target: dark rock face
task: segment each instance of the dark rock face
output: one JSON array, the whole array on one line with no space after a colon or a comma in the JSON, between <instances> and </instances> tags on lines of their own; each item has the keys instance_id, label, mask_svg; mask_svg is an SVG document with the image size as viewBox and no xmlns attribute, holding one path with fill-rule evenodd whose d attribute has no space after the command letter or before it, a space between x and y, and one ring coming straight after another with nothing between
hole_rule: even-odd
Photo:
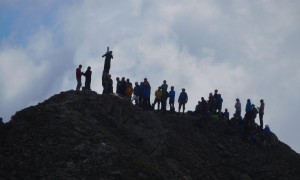
<instances>
[{"instance_id":1,"label":"dark rock face","mask_svg":"<svg viewBox=\"0 0 300 180\"><path fill-rule=\"evenodd\" d=\"M129 102L115 95L99 95L94 92L90 94L77 94L71 90L54 96L42 103L25 109L15 114L13 121L0 128L0 179L22 179L27 180L38 179L49 180L58 179L69 180L78 179L82 180L117 179L233 179L240 180L263 179L300 179L300 156L283 143L279 142L276 147L268 148L255 143L243 142L238 128L220 122L208 121L204 122L196 116L185 115L161 114L142 110Z\"/></svg>"}]
</instances>

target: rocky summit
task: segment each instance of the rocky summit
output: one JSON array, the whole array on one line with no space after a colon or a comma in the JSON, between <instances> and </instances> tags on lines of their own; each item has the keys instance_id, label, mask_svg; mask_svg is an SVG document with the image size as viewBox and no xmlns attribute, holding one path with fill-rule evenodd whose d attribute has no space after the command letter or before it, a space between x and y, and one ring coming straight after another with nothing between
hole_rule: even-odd
<instances>
[{"instance_id":1,"label":"rocky summit","mask_svg":"<svg viewBox=\"0 0 300 180\"><path fill-rule=\"evenodd\" d=\"M182 115L145 111L123 98L113 94L100 95L95 92L78 94L73 91L67 91L53 96L42 103L27 108L16 113L10 122L0 127L0 180L99 180L122 179L181 179L185 180L194 179L227 179L231 180L300 179L300 156L285 144L279 141L274 146L264 146L263 144L246 141L242 138L242 130L238 127L221 121L203 120L198 116L188 114Z\"/></svg>"}]
</instances>

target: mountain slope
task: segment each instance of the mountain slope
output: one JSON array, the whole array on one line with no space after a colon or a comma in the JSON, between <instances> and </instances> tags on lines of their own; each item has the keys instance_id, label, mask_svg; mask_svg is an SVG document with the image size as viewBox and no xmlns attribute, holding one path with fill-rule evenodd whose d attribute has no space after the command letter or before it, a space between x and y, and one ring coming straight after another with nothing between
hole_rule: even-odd
<instances>
[{"instance_id":1,"label":"mountain slope","mask_svg":"<svg viewBox=\"0 0 300 180\"><path fill-rule=\"evenodd\" d=\"M99 95L94 92L90 94L76 94L73 90L55 95L44 102L17 112L12 121L0 129L0 179L113 179L258 179L300 179L300 156L286 145L280 142L273 148L268 148L256 143L244 142L241 135L241 130L237 127L228 125L222 122L208 121L202 121L198 116L184 115L164 114L148 111L144 111L116 95Z\"/></svg>"}]
</instances>

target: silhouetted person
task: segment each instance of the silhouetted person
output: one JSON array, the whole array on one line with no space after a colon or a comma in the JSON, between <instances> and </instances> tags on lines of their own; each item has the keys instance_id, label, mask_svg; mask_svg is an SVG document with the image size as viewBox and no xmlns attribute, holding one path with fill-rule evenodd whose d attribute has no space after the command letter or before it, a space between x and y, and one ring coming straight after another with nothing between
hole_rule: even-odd
<instances>
[{"instance_id":1,"label":"silhouetted person","mask_svg":"<svg viewBox=\"0 0 300 180\"><path fill-rule=\"evenodd\" d=\"M229 121L229 113L227 108L226 107L224 114L223 112L223 116L224 120Z\"/></svg>"},{"instance_id":2,"label":"silhouetted person","mask_svg":"<svg viewBox=\"0 0 300 180\"><path fill-rule=\"evenodd\" d=\"M107 86L108 90L107 88L107 93L113 93L113 79L112 81L111 76L109 73L107 80Z\"/></svg>"},{"instance_id":3,"label":"silhouetted person","mask_svg":"<svg viewBox=\"0 0 300 180\"><path fill-rule=\"evenodd\" d=\"M208 118L208 107L209 109L207 101L203 98L205 97L201 97L201 115L204 120L207 120Z\"/></svg>"},{"instance_id":4,"label":"silhouetted person","mask_svg":"<svg viewBox=\"0 0 300 180\"><path fill-rule=\"evenodd\" d=\"M216 111L218 108L218 101L217 103L218 99L218 95L219 96L217 88L214 92L213 99L213 112L216 113Z\"/></svg>"},{"instance_id":5,"label":"silhouetted person","mask_svg":"<svg viewBox=\"0 0 300 180\"><path fill-rule=\"evenodd\" d=\"M79 92L82 84L81 81L82 72L81 71L82 65L78 65L80 66L76 69L76 78L77 82L76 91Z\"/></svg>"},{"instance_id":6,"label":"silhouetted person","mask_svg":"<svg viewBox=\"0 0 300 180\"><path fill-rule=\"evenodd\" d=\"M211 114L214 110L214 97L211 92L210 94L209 92L208 103L208 110Z\"/></svg>"},{"instance_id":7,"label":"silhouetted person","mask_svg":"<svg viewBox=\"0 0 300 180\"><path fill-rule=\"evenodd\" d=\"M132 101L136 102L135 103L135 105L139 104L139 98L141 95L141 88L139 84L137 83L139 82L135 82L135 86L133 92L133 96Z\"/></svg>"},{"instance_id":8,"label":"silhouetted person","mask_svg":"<svg viewBox=\"0 0 300 180\"><path fill-rule=\"evenodd\" d=\"M185 108L185 104L186 104L188 100L188 96L186 92L185 93L185 88L183 88L182 91L179 96L178 101L179 105L178 110L178 115L180 113L181 105L183 108L183 113L184 115Z\"/></svg>"},{"instance_id":9,"label":"silhouetted person","mask_svg":"<svg viewBox=\"0 0 300 180\"><path fill-rule=\"evenodd\" d=\"M121 95L126 96L126 93L127 83L124 76L123 78L122 76L120 90L120 94L123 94Z\"/></svg>"},{"instance_id":10,"label":"silhouetted person","mask_svg":"<svg viewBox=\"0 0 300 180\"><path fill-rule=\"evenodd\" d=\"M162 107L161 105L161 110L164 112L166 112L166 106L168 95L167 88L168 90L168 85L166 84L166 80L164 80L162 85L161 86L162 94L161 99L161 103Z\"/></svg>"},{"instance_id":11,"label":"silhouetted person","mask_svg":"<svg viewBox=\"0 0 300 180\"><path fill-rule=\"evenodd\" d=\"M235 117L240 118L241 116L241 104L239 99L237 97L236 101L235 106L234 106L236 110L235 113Z\"/></svg>"},{"instance_id":12,"label":"silhouetted person","mask_svg":"<svg viewBox=\"0 0 300 180\"><path fill-rule=\"evenodd\" d=\"M116 79L117 83L116 84L116 92L117 94L121 94L121 88L122 84L118 76Z\"/></svg>"},{"instance_id":13,"label":"silhouetted person","mask_svg":"<svg viewBox=\"0 0 300 180\"><path fill-rule=\"evenodd\" d=\"M89 65L87 69L83 74L85 77L85 88L88 92L89 91L92 89L90 88L91 82L91 77L92 73L91 68Z\"/></svg>"},{"instance_id":14,"label":"silhouetted person","mask_svg":"<svg viewBox=\"0 0 300 180\"><path fill-rule=\"evenodd\" d=\"M112 51L108 51L101 57L105 57L104 68L103 72L109 74L109 72L111 64L111 59L113 59Z\"/></svg>"},{"instance_id":15,"label":"silhouetted person","mask_svg":"<svg viewBox=\"0 0 300 180\"><path fill-rule=\"evenodd\" d=\"M247 99L246 108L245 109L246 113L248 113L252 110L252 106L251 101L250 99Z\"/></svg>"},{"instance_id":16,"label":"silhouetted person","mask_svg":"<svg viewBox=\"0 0 300 180\"><path fill-rule=\"evenodd\" d=\"M170 112L175 112L174 101L175 103L175 95L174 86L171 86L171 89L168 94L169 98Z\"/></svg>"},{"instance_id":17,"label":"silhouetted person","mask_svg":"<svg viewBox=\"0 0 300 180\"><path fill-rule=\"evenodd\" d=\"M142 85L143 93L143 106L144 110L146 110L150 108L151 107L150 100L151 92L151 88L150 84L147 79L148 78L144 78L143 87Z\"/></svg>"},{"instance_id":18,"label":"silhouetted person","mask_svg":"<svg viewBox=\"0 0 300 180\"><path fill-rule=\"evenodd\" d=\"M251 102L251 100L249 99L247 99L246 108L245 109L246 113L245 114L245 118L246 120L250 120L251 118L251 112L253 108Z\"/></svg>"},{"instance_id":19,"label":"silhouetted person","mask_svg":"<svg viewBox=\"0 0 300 180\"><path fill-rule=\"evenodd\" d=\"M140 82L140 90L139 103L141 105L143 105L144 97L144 91L145 85L144 87L144 82Z\"/></svg>"},{"instance_id":20,"label":"silhouetted person","mask_svg":"<svg viewBox=\"0 0 300 180\"><path fill-rule=\"evenodd\" d=\"M263 128L263 118L265 106L264 100L262 98L260 101L259 113L260 127L262 130Z\"/></svg>"},{"instance_id":21,"label":"silhouetted person","mask_svg":"<svg viewBox=\"0 0 300 180\"><path fill-rule=\"evenodd\" d=\"M198 101L198 103L195 108L195 114L201 114L201 101Z\"/></svg>"},{"instance_id":22,"label":"silhouetted person","mask_svg":"<svg viewBox=\"0 0 300 180\"><path fill-rule=\"evenodd\" d=\"M216 105L219 115L220 115L222 108L223 98L222 100L221 94L217 94L217 102L216 100L217 107Z\"/></svg>"},{"instance_id":23,"label":"silhouetted person","mask_svg":"<svg viewBox=\"0 0 300 180\"><path fill-rule=\"evenodd\" d=\"M108 84L109 86L108 82L109 84L108 79L108 74L107 73L103 73L102 75L102 79L103 93L101 94L108 94Z\"/></svg>"}]
</instances>

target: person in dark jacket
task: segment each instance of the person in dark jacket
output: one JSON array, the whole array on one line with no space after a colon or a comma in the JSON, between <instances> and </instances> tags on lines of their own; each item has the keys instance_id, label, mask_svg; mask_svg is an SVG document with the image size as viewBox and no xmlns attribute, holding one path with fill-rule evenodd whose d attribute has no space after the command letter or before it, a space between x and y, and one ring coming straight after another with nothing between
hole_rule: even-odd
<instances>
[{"instance_id":1,"label":"person in dark jacket","mask_svg":"<svg viewBox=\"0 0 300 180\"><path fill-rule=\"evenodd\" d=\"M92 73L91 68L89 65L87 69L83 74L85 77L85 90L89 91L92 89L90 88L91 82L91 77Z\"/></svg>"},{"instance_id":2,"label":"person in dark jacket","mask_svg":"<svg viewBox=\"0 0 300 180\"><path fill-rule=\"evenodd\" d=\"M117 94L121 94L121 88L122 84L118 76L116 79L117 83L116 84L116 92Z\"/></svg>"},{"instance_id":3,"label":"person in dark jacket","mask_svg":"<svg viewBox=\"0 0 300 180\"><path fill-rule=\"evenodd\" d=\"M123 94L121 95L126 96L126 93L127 83L124 76L123 78L122 76L120 90L120 94Z\"/></svg>"},{"instance_id":4,"label":"person in dark jacket","mask_svg":"<svg viewBox=\"0 0 300 180\"><path fill-rule=\"evenodd\" d=\"M135 101L135 105L138 105L139 103L139 98L141 94L141 89L139 84L137 83L139 82L135 82L135 86L133 92L133 96L132 101Z\"/></svg>"},{"instance_id":5,"label":"person in dark jacket","mask_svg":"<svg viewBox=\"0 0 300 180\"><path fill-rule=\"evenodd\" d=\"M143 106L144 110L146 110L150 108L151 108L150 100L151 92L151 88L150 84L147 79L148 78L144 78L143 86L142 90L143 88Z\"/></svg>"},{"instance_id":6,"label":"person in dark jacket","mask_svg":"<svg viewBox=\"0 0 300 180\"><path fill-rule=\"evenodd\" d=\"M82 72L81 71L82 65L80 64L78 68L76 70L76 78L77 82L76 91L79 92L82 84L81 81Z\"/></svg>"},{"instance_id":7,"label":"person in dark jacket","mask_svg":"<svg viewBox=\"0 0 300 180\"><path fill-rule=\"evenodd\" d=\"M230 115L227 108L226 108L224 113L223 115L224 121L225 119L228 123L229 120L229 117Z\"/></svg>"},{"instance_id":8,"label":"person in dark jacket","mask_svg":"<svg viewBox=\"0 0 300 180\"><path fill-rule=\"evenodd\" d=\"M220 115L222 108L223 98L222 100L221 94L217 94L217 106L218 114Z\"/></svg>"},{"instance_id":9,"label":"person in dark jacket","mask_svg":"<svg viewBox=\"0 0 300 180\"><path fill-rule=\"evenodd\" d=\"M141 105L142 107L144 100L144 90L145 86L144 88L144 82L140 82L140 92L139 101L139 105Z\"/></svg>"},{"instance_id":10,"label":"person in dark jacket","mask_svg":"<svg viewBox=\"0 0 300 180\"><path fill-rule=\"evenodd\" d=\"M234 116L238 118L242 117L241 116L241 104L239 99L237 97L236 101L235 106L234 106L236 110Z\"/></svg>"},{"instance_id":11,"label":"person in dark jacket","mask_svg":"<svg viewBox=\"0 0 300 180\"><path fill-rule=\"evenodd\" d=\"M109 72L111 64L111 59L113 59L112 51L107 51L102 57L102 58L105 57L104 68L103 73L109 74Z\"/></svg>"},{"instance_id":12,"label":"person in dark jacket","mask_svg":"<svg viewBox=\"0 0 300 180\"><path fill-rule=\"evenodd\" d=\"M107 92L108 93L113 93L113 81L110 74L109 73L107 80L107 89L108 87Z\"/></svg>"},{"instance_id":13,"label":"person in dark jacket","mask_svg":"<svg viewBox=\"0 0 300 180\"><path fill-rule=\"evenodd\" d=\"M207 120L208 118L208 110L209 112L208 108L209 109L207 101L203 98L205 97L201 97L201 115L203 120Z\"/></svg>"},{"instance_id":14,"label":"person in dark jacket","mask_svg":"<svg viewBox=\"0 0 300 180\"><path fill-rule=\"evenodd\" d=\"M248 99L247 100L245 111L246 111L245 115L245 119L247 120L251 120L251 114L253 107L251 103L251 101L252 100Z\"/></svg>"},{"instance_id":15,"label":"person in dark jacket","mask_svg":"<svg viewBox=\"0 0 300 180\"><path fill-rule=\"evenodd\" d=\"M169 98L170 112L175 112L174 101L175 103L175 95L174 86L171 86L171 89L168 94Z\"/></svg>"},{"instance_id":16,"label":"person in dark jacket","mask_svg":"<svg viewBox=\"0 0 300 180\"><path fill-rule=\"evenodd\" d=\"M168 84L167 86L166 80L164 80L162 85L160 87L162 91L161 102L161 109L163 112L164 113L166 112L166 108L168 95L167 88L168 90Z\"/></svg>"},{"instance_id":17,"label":"person in dark jacket","mask_svg":"<svg viewBox=\"0 0 300 180\"><path fill-rule=\"evenodd\" d=\"M185 88L183 88L182 91L179 96L178 101L179 105L178 110L178 115L180 113L181 105L183 108L183 113L184 115L185 108L185 104L186 104L188 100L188 96L186 92L185 93Z\"/></svg>"},{"instance_id":18,"label":"person in dark jacket","mask_svg":"<svg viewBox=\"0 0 300 180\"><path fill-rule=\"evenodd\" d=\"M103 90L103 94L108 94L109 84L109 74L103 73L102 76L102 82Z\"/></svg>"},{"instance_id":19,"label":"person in dark jacket","mask_svg":"<svg viewBox=\"0 0 300 180\"><path fill-rule=\"evenodd\" d=\"M198 101L198 103L195 108L194 114L201 114L201 101Z\"/></svg>"}]
</instances>

